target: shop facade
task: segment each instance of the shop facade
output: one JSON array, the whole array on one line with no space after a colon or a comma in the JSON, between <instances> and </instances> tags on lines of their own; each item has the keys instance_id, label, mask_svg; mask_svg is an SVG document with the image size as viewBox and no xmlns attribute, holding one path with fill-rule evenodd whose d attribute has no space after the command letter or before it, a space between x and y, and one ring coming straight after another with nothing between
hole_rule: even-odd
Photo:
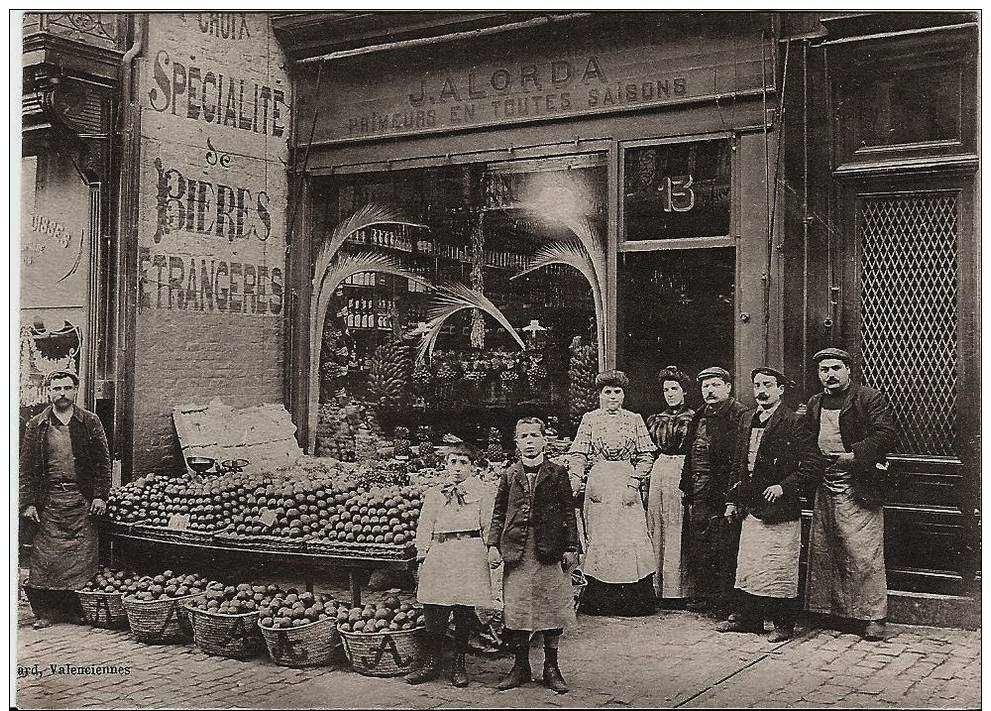
<instances>
[{"instance_id":1,"label":"shop facade","mask_svg":"<svg viewBox=\"0 0 991 711\"><path fill-rule=\"evenodd\" d=\"M290 280L297 288L290 324L294 378L288 403L309 452L336 446L319 413L342 389L389 398L380 374L389 370L389 342L433 352L429 367L409 366L391 425L432 425L483 444L494 425L504 438L516 414L550 415L563 435L570 434L569 406L583 396L568 383L594 343L596 367L620 367L632 377L626 406L648 415L661 405L654 374L669 363L693 373L716 363L732 372L745 402L750 369L762 362L785 368L800 384L788 397L796 407L819 387L808 358L822 346L846 347L860 362L855 375L888 393L904 430L892 467L897 485L886 512L892 589L966 596L979 576L977 408L959 393L977 391L974 69L976 27L971 16L794 13L578 14L553 16L358 18L336 13L318 20L276 14L273 24L292 62L296 112L292 192L302 205L290 241ZM456 280L485 295L522 335L543 340L524 356L505 327L489 316L453 316L441 326L430 319L444 313L418 283L402 276L362 275L333 282L333 293L319 295L325 262L316 268L323 241L366 204L394 208L408 224L361 229L344 241L341 254L385 257L389 264L435 284ZM576 259L560 243L583 244Z\"/></svg>"},{"instance_id":2,"label":"shop facade","mask_svg":"<svg viewBox=\"0 0 991 711\"><path fill-rule=\"evenodd\" d=\"M365 408L390 437L399 426L437 441L444 433L508 449L512 423L522 414L547 417L563 439L572 435L580 413L597 405L590 381L600 368L619 367L632 378L625 406L647 416L662 406L656 371L673 364L692 374L716 364L733 373L739 397L750 403L749 372L759 363L783 368L798 382L788 401L796 407L819 387L809 356L826 345L844 347L860 362L854 375L888 393L903 433L891 465L896 486L886 510L889 585L899 592L969 596L980 579L979 358L975 18L964 13L558 13L176 13L143 15L27 14L24 29L25 66L22 234L22 417L38 407L44 368L71 366L82 377L82 404L102 415L123 480L183 469L172 410L217 399L237 408L275 402L288 408L307 454L360 458L363 433L344 437L334 423Z\"/></svg>"}]
</instances>

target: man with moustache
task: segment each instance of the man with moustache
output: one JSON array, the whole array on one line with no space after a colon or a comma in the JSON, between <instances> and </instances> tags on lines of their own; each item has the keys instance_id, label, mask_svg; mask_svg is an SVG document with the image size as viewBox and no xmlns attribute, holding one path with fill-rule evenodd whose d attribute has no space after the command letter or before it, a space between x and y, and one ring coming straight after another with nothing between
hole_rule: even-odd
<instances>
[{"instance_id":1,"label":"man with moustache","mask_svg":"<svg viewBox=\"0 0 991 711\"><path fill-rule=\"evenodd\" d=\"M814 439L795 412L781 402L789 381L781 371L767 366L754 369L751 374L757 408L749 411L749 424L739 432L733 484L728 493L725 515L729 518L743 517L734 585L739 593L740 610L736 619L720 623L716 629L721 632L746 632L763 633L763 621L767 615L775 625L768 641L775 643L789 639L793 633L799 578L799 560L801 545L800 496L811 492L821 473L823 463Z\"/></svg>"},{"instance_id":2,"label":"man with moustache","mask_svg":"<svg viewBox=\"0 0 991 711\"><path fill-rule=\"evenodd\" d=\"M98 416L75 404L79 379L72 372L56 371L47 377L49 406L27 423L20 451L19 504L22 516L38 525L32 544L29 578L25 586L36 620L33 626L37 629L49 627L53 622L78 619L82 613L73 591L85 585L98 571L98 534L90 516L104 514L111 481L110 456L105 432Z\"/></svg>"},{"instance_id":3,"label":"man with moustache","mask_svg":"<svg viewBox=\"0 0 991 711\"><path fill-rule=\"evenodd\" d=\"M747 408L731 396L732 383L729 371L717 366L702 370L698 375L704 405L694 416L687 435L688 446L680 483L685 511L686 560L690 585L696 596L688 604L688 608L697 611L710 610L724 614L736 610L733 591L740 526L738 519L725 518L726 496L730 483L736 451L736 438L739 430L747 420Z\"/></svg>"},{"instance_id":4,"label":"man with moustache","mask_svg":"<svg viewBox=\"0 0 991 711\"><path fill-rule=\"evenodd\" d=\"M884 557L884 522L882 505L884 498L886 457L897 441L897 430L893 415L881 392L851 381L851 355L841 349L827 348L813 355L824 390L808 400L806 419L820 449L830 462L815 497L809 555L808 608L812 612L831 615L856 621L862 636L869 640L883 640L887 613L887 590Z\"/></svg>"}]
</instances>

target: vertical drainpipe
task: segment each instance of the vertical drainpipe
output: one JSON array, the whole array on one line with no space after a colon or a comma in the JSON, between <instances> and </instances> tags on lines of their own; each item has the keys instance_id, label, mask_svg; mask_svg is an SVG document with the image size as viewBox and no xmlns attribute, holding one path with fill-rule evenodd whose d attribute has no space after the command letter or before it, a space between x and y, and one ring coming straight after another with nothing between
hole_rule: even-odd
<instances>
[{"instance_id":1,"label":"vertical drainpipe","mask_svg":"<svg viewBox=\"0 0 991 711\"><path fill-rule=\"evenodd\" d=\"M134 15L133 42L122 58L120 80L122 121L121 158L117 202L116 248L115 261L116 269L115 292L117 344L114 354L114 371L116 379L114 411L114 471L126 481L130 479L133 460L133 412L136 312L137 233L138 216L137 205L140 171L140 117L132 86L134 79L133 63L143 50L147 29L147 13Z\"/></svg>"}]
</instances>

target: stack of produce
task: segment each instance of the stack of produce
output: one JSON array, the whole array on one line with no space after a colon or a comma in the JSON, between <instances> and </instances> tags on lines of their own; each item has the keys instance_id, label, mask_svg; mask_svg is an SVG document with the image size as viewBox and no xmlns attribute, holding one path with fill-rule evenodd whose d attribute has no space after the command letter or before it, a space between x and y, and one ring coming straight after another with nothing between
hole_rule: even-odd
<instances>
[{"instance_id":1,"label":"stack of produce","mask_svg":"<svg viewBox=\"0 0 991 711\"><path fill-rule=\"evenodd\" d=\"M568 371L569 377L568 402L570 419L575 427L580 422L582 415L598 407L598 395L595 389L594 384L598 369L598 364L596 348L591 345L584 345L581 336L575 336L569 348L570 354Z\"/></svg>"},{"instance_id":2,"label":"stack of produce","mask_svg":"<svg viewBox=\"0 0 991 711\"><path fill-rule=\"evenodd\" d=\"M265 597L266 586L242 583L237 585L219 586L207 589L204 595L187 604L187 611L190 617L194 643L207 654L239 659L247 659L261 652L264 646L263 638L257 626L259 606Z\"/></svg>"},{"instance_id":3,"label":"stack of produce","mask_svg":"<svg viewBox=\"0 0 991 711\"><path fill-rule=\"evenodd\" d=\"M342 603L338 603L332 595L308 592L300 592L292 588L284 591L271 584L259 604L259 623L262 627L283 629L303 626L321 621L338 620L339 609L347 609Z\"/></svg>"},{"instance_id":4,"label":"stack of produce","mask_svg":"<svg viewBox=\"0 0 991 711\"><path fill-rule=\"evenodd\" d=\"M329 457L342 461L348 461L352 462L356 460L355 443L356 429L349 420L342 405L333 403L324 403L319 406L315 446L315 455L323 457Z\"/></svg>"},{"instance_id":5,"label":"stack of produce","mask_svg":"<svg viewBox=\"0 0 991 711\"><path fill-rule=\"evenodd\" d=\"M137 591L138 578L133 574L125 571L112 569L101 565L96 575L81 589L76 591L86 622L94 626L118 629L127 628L127 617L122 600L123 596L132 594Z\"/></svg>"},{"instance_id":6,"label":"stack of produce","mask_svg":"<svg viewBox=\"0 0 991 711\"><path fill-rule=\"evenodd\" d=\"M413 368L413 363L410 348L400 340L393 340L376 348L371 359L371 367L368 377L368 394L372 404L379 408L400 408L408 406Z\"/></svg>"},{"instance_id":7,"label":"stack of produce","mask_svg":"<svg viewBox=\"0 0 991 711\"><path fill-rule=\"evenodd\" d=\"M424 626L422 609L408 602L401 602L397 596L391 596L378 603L368 603L361 607L339 607L336 614L338 629L343 632L372 633L388 630L394 631L415 629Z\"/></svg>"},{"instance_id":8,"label":"stack of produce","mask_svg":"<svg viewBox=\"0 0 991 711\"><path fill-rule=\"evenodd\" d=\"M398 597L390 597L381 603L338 610L338 629L343 640L346 652L354 670L364 675L388 677L406 674L422 656L424 650L422 631L424 627L422 611L411 604L401 602ZM376 654L383 645L389 645L395 650L395 654Z\"/></svg>"},{"instance_id":9,"label":"stack of produce","mask_svg":"<svg viewBox=\"0 0 991 711\"><path fill-rule=\"evenodd\" d=\"M173 643L187 641L193 638L192 630L184 606L208 590L224 586L198 574L177 574L169 569L159 575L142 577L137 583L136 592L123 598L123 603L131 630L138 641L155 644Z\"/></svg>"},{"instance_id":10,"label":"stack of produce","mask_svg":"<svg viewBox=\"0 0 991 711\"><path fill-rule=\"evenodd\" d=\"M296 668L317 666L327 664L332 658L334 649L339 646L340 638L336 628L339 611L348 609L329 595L299 591L293 588L284 591L274 586L269 586L259 609L259 628L263 636L271 658L277 664Z\"/></svg>"}]
</instances>

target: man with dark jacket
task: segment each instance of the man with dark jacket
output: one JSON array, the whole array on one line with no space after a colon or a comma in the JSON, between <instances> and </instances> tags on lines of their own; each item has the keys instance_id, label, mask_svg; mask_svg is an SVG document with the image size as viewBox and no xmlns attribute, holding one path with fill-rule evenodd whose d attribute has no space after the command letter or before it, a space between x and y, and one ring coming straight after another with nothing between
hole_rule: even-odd
<instances>
[{"instance_id":1,"label":"man with dark jacket","mask_svg":"<svg viewBox=\"0 0 991 711\"><path fill-rule=\"evenodd\" d=\"M569 690L558 665L558 643L564 628L574 624L575 616L571 574L576 565L580 548L573 495L567 469L548 460L545 455L546 442L545 425L538 417L524 417L516 423L515 438L521 460L506 468L500 480L494 503L492 521L488 534L489 564L493 568L504 562L503 582L504 622L506 630L511 633L515 656L514 666L497 687L501 690L515 688L531 680L529 656L530 632L542 632L544 644L543 684L557 693L565 693Z\"/></svg>"},{"instance_id":2,"label":"man with dark jacket","mask_svg":"<svg viewBox=\"0 0 991 711\"><path fill-rule=\"evenodd\" d=\"M89 516L105 514L111 479L111 467L107 440L101 422L95 414L74 404L79 380L73 373L59 371L48 376L48 395L51 405L27 423L20 451L19 504L22 516L38 525L32 543L29 579L25 586L36 619L34 626L39 629L50 626L52 619L70 619L80 614L73 591L83 586L96 574L98 567L98 532Z\"/></svg>"},{"instance_id":3,"label":"man with dark jacket","mask_svg":"<svg viewBox=\"0 0 991 711\"><path fill-rule=\"evenodd\" d=\"M716 627L719 632L762 632L765 614L772 619L774 630L768 640L774 644L792 637L799 579L799 561L801 545L800 496L811 493L820 476L824 464L813 437L793 411L781 402L789 381L783 373L771 367L759 367L751 373L757 408L748 412L749 422L739 431L733 484L728 491L726 517L743 517L737 562L735 585L740 597L740 610L736 619L721 623Z\"/></svg>"},{"instance_id":4,"label":"man with dark jacket","mask_svg":"<svg viewBox=\"0 0 991 711\"><path fill-rule=\"evenodd\" d=\"M688 606L696 610L719 608L717 612L727 613L735 610L733 591L740 523L724 517L726 497L731 478L736 450L736 437L747 411L746 407L731 396L732 382L729 372L719 366L702 370L697 377L705 404L694 416L687 435L687 451L680 484L686 509L685 525L686 559L690 587L693 597Z\"/></svg>"},{"instance_id":5,"label":"man with dark jacket","mask_svg":"<svg viewBox=\"0 0 991 711\"><path fill-rule=\"evenodd\" d=\"M815 354L819 377L824 389L809 400L806 414L807 426L817 438L819 448L830 461L815 497L809 555L808 609L812 612L833 615L858 621L862 626L861 635L868 640L883 639L887 609L887 590L884 557L884 522L882 505L885 493L887 456L897 441L897 430L893 415L881 392L851 381L851 356L844 350L828 348Z\"/></svg>"}]
</instances>

